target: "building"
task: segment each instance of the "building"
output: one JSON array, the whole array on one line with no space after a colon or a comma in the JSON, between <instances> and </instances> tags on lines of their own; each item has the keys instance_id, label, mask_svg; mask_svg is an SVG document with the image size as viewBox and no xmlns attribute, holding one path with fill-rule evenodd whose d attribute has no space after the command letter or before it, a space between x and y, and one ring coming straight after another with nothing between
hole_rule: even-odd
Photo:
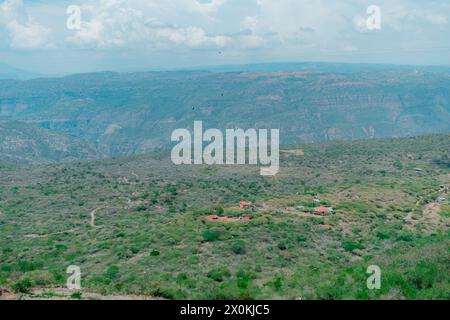
<instances>
[{"instance_id":1,"label":"building","mask_svg":"<svg viewBox=\"0 0 450 320\"><path fill-rule=\"evenodd\" d=\"M247 201L241 201L239 204L240 208L243 209L247 209L251 207L252 205L252 203Z\"/></svg>"},{"instance_id":2,"label":"building","mask_svg":"<svg viewBox=\"0 0 450 320\"><path fill-rule=\"evenodd\" d=\"M314 208L314 213L322 215L326 215L330 213L330 209L325 207L321 207L323 206Z\"/></svg>"}]
</instances>

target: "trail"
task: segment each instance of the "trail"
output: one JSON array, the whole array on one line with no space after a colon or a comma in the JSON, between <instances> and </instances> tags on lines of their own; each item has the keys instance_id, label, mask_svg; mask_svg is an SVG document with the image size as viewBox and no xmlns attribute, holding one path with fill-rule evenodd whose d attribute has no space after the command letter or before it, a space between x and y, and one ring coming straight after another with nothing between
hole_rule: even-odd
<instances>
[{"instance_id":1,"label":"trail","mask_svg":"<svg viewBox=\"0 0 450 320\"><path fill-rule=\"evenodd\" d=\"M9 290L5 288L0 288L0 300L77 300L70 296L75 292L63 287L53 288L35 288L31 290L31 293L26 294L22 294L14 293ZM82 300L104 300L108 301L117 300L165 300L162 298L149 296L127 295L104 295L97 293L80 290L80 292L82 295ZM45 293L51 293L56 296L45 297Z\"/></svg>"},{"instance_id":2,"label":"trail","mask_svg":"<svg viewBox=\"0 0 450 320\"><path fill-rule=\"evenodd\" d=\"M418 221L414 221L412 218L413 215L415 211L420 204L422 199L421 199L417 201L414 207L411 211L412 212L409 212L405 219L406 219L406 221L412 224L418 223L416 222Z\"/></svg>"},{"instance_id":3,"label":"trail","mask_svg":"<svg viewBox=\"0 0 450 320\"><path fill-rule=\"evenodd\" d=\"M96 228L97 226L95 224L95 220L97 211L102 210L100 209L104 209L104 207L99 207L97 208L92 211L91 210L90 216L91 218L90 223L91 227Z\"/></svg>"},{"instance_id":4,"label":"trail","mask_svg":"<svg viewBox=\"0 0 450 320\"><path fill-rule=\"evenodd\" d=\"M423 213L424 218L429 222L433 222L437 223L440 222L441 218L439 212L440 208L440 204L435 202L430 204L429 204L424 208Z\"/></svg>"}]
</instances>

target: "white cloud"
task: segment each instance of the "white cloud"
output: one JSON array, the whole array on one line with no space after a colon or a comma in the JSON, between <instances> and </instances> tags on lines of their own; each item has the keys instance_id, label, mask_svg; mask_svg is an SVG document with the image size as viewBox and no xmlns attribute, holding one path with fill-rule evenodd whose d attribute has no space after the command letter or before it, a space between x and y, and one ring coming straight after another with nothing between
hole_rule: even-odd
<instances>
[{"instance_id":1,"label":"white cloud","mask_svg":"<svg viewBox=\"0 0 450 320\"><path fill-rule=\"evenodd\" d=\"M448 23L448 19L444 16L435 14L429 14L425 17L431 24L436 25L445 25Z\"/></svg>"},{"instance_id":2,"label":"white cloud","mask_svg":"<svg viewBox=\"0 0 450 320\"><path fill-rule=\"evenodd\" d=\"M356 0L340 1L318 0L110 0L74 0L62 2L47 0L0 0L0 35L2 48L6 39L10 47L27 49L52 47L52 37L59 48L55 53L65 57L72 53L75 61L84 54L90 58L98 54L99 68L114 61L125 64L125 59L138 65L151 61L156 66L176 63L186 65L237 63L249 61L289 60L384 61L391 63L406 62L405 57L414 62L426 59L426 55L410 54L414 50L422 49L436 52L430 62L449 61L448 52L435 51L447 47L449 30L450 5L443 0L376 0ZM82 21L80 30L69 30L65 28L66 10L68 3L81 6ZM367 7L375 3L381 8L382 20L381 30L373 31L367 29Z\"/></svg>"},{"instance_id":3,"label":"white cloud","mask_svg":"<svg viewBox=\"0 0 450 320\"><path fill-rule=\"evenodd\" d=\"M227 1L223 0L211 0L208 2L201 2L197 0L188 0L184 2L188 9L193 11L194 12L198 12L204 14L210 14L218 11L222 5Z\"/></svg>"},{"instance_id":4,"label":"white cloud","mask_svg":"<svg viewBox=\"0 0 450 320\"><path fill-rule=\"evenodd\" d=\"M171 45L194 48L209 47L222 47L228 44L231 40L228 36L209 34L201 27L190 25L180 26L174 23L169 23L162 20L164 12L169 11L170 6L177 10L184 7L185 11L203 15L214 12L223 4L225 0L215 0L209 3L201 3L195 0L163 1L151 1L147 2L139 1L105 0L101 0L97 6L87 5L82 7L83 16L88 16L87 20L83 19L80 30L75 31L67 38L68 42L81 46L90 46L100 48L129 47L154 47L159 48Z\"/></svg>"},{"instance_id":5,"label":"white cloud","mask_svg":"<svg viewBox=\"0 0 450 320\"><path fill-rule=\"evenodd\" d=\"M243 21L242 24L243 28L248 30L255 31L258 25L258 18L256 17L246 16Z\"/></svg>"},{"instance_id":6,"label":"white cloud","mask_svg":"<svg viewBox=\"0 0 450 320\"><path fill-rule=\"evenodd\" d=\"M54 47L51 30L33 20L27 13L23 4L22 0L6 0L0 4L0 27L7 31L10 42L9 44L12 49L46 49Z\"/></svg>"}]
</instances>

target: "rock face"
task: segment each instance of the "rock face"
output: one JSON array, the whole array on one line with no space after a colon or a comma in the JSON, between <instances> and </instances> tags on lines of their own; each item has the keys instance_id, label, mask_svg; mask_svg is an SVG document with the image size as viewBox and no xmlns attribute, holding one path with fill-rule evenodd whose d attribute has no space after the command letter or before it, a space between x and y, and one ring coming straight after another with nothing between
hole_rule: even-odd
<instances>
[{"instance_id":1,"label":"rock face","mask_svg":"<svg viewBox=\"0 0 450 320\"><path fill-rule=\"evenodd\" d=\"M170 138L173 130L179 128L192 128L194 120L202 120L205 127L224 129L229 128L280 128L282 144L348 139L360 139L404 136L427 133L450 132L450 73L447 69L415 70L406 68L378 69L373 67L368 71L330 73L313 71L291 72L234 72L224 73L202 72L163 72L124 74L108 73L85 74L56 79L44 79L25 81L0 81L0 119L18 121L41 127L50 132L66 134L87 141L95 147L99 154L110 156L124 156L151 151L171 146Z\"/></svg>"}]
</instances>

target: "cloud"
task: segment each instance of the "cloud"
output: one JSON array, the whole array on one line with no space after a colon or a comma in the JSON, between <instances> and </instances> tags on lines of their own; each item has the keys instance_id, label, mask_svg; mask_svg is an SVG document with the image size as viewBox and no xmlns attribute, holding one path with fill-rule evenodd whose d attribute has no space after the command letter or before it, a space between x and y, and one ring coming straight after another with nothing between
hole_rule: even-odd
<instances>
[{"instance_id":1,"label":"cloud","mask_svg":"<svg viewBox=\"0 0 450 320\"><path fill-rule=\"evenodd\" d=\"M450 64L448 52L438 51L448 47L450 5L444 0L379 0L375 2L368 0L331 1L327 0L103 0L74 0L61 2L48 0L0 0L0 48L4 48L7 40L8 48L27 50L56 47L54 56L65 57L72 55L74 63L84 55L91 61L96 61L100 68L115 67L114 60L121 64L125 59L136 65L152 62L157 67L170 66L174 63L186 65L237 63L252 61L297 60L320 60L403 63L414 62ZM69 4L80 6L82 22L80 30L70 30L65 28L67 16L66 9ZM381 30L368 30L366 22L368 17L367 8L376 3L381 9ZM411 53L419 49L431 51L428 55Z\"/></svg>"},{"instance_id":2,"label":"cloud","mask_svg":"<svg viewBox=\"0 0 450 320\"><path fill-rule=\"evenodd\" d=\"M431 24L436 25L445 25L448 23L448 19L444 16L436 14L429 14L425 16L426 20L428 20Z\"/></svg>"},{"instance_id":3,"label":"cloud","mask_svg":"<svg viewBox=\"0 0 450 320\"><path fill-rule=\"evenodd\" d=\"M204 14L210 14L216 12L224 5L226 1L224 0L209 0L211 1L206 0L206 2L201 2L197 0L189 0L185 2L185 3L187 7L190 10Z\"/></svg>"},{"instance_id":4,"label":"cloud","mask_svg":"<svg viewBox=\"0 0 450 320\"><path fill-rule=\"evenodd\" d=\"M10 47L14 49L25 50L54 48L54 44L52 38L52 31L46 27L33 20L28 14L23 4L22 0L6 0L0 4L0 28L5 29L8 35Z\"/></svg>"},{"instance_id":5,"label":"cloud","mask_svg":"<svg viewBox=\"0 0 450 320\"><path fill-rule=\"evenodd\" d=\"M146 3L139 1L134 1L135 7L130 7L133 3L132 1L110 0L101 0L97 6L87 5L81 7L83 16L87 16L88 20L82 20L80 30L75 30L66 40L71 43L80 46L87 46L104 49L118 47L144 47L163 48L173 45L194 48L223 47L229 43L231 39L225 35L208 34L202 27L190 25L181 26L174 23L168 23L160 19L170 6L177 4L177 8L184 8L186 13L206 15L214 12L223 4L225 0L214 0L209 3L201 3L197 1L189 0L160 2L150 1Z\"/></svg>"}]
</instances>

